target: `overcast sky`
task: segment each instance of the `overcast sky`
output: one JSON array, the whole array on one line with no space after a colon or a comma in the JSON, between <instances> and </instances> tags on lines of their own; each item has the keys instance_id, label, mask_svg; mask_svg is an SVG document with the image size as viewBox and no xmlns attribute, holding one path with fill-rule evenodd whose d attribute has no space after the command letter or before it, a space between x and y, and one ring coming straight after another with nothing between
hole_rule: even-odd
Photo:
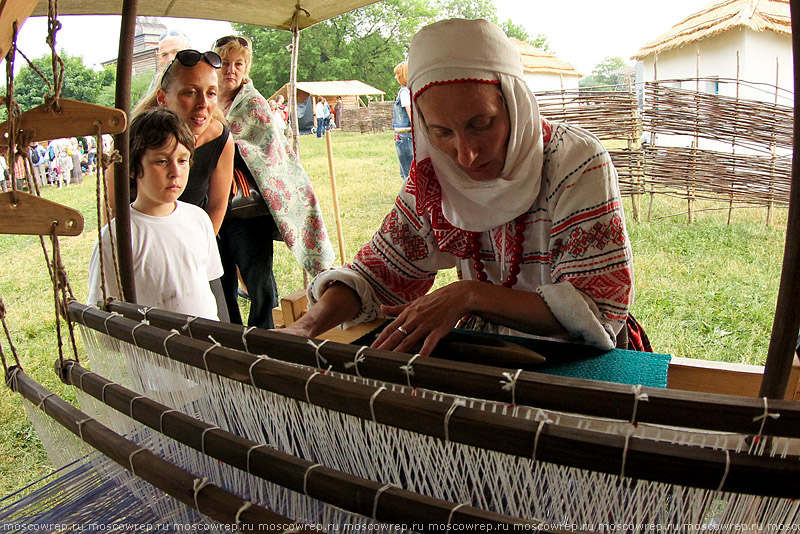
<instances>
[{"instance_id":1,"label":"overcast sky","mask_svg":"<svg viewBox=\"0 0 800 534\"><path fill-rule=\"evenodd\" d=\"M608 56L619 56L626 60L642 46L706 4L708 0L568 0L546 1L522 0L495 0L500 20L512 19L515 23L524 26L531 35L544 34L559 58L572 64L584 75L590 74L595 65ZM57 35L57 46L72 55L83 55L86 65L97 66L102 62L117 57L120 18L116 16L61 16L62 28ZM183 30L191 38L193 46L199 49L208 49L216 38L231 33L229 23L188 19L162 19L168 27ZM30 58L39 57L49 52L45 43L46 21L45 17L28 18L21 31L18 41L19 48ZM19 58L17 65L24 61Z\"/></svg>"}]
</instances>

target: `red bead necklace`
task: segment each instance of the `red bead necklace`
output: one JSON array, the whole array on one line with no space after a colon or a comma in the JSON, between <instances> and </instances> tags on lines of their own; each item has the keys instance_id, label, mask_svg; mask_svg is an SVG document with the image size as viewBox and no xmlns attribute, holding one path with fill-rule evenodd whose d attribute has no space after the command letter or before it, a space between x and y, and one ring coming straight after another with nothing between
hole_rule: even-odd
<instances>
[{"instance_id":1,"label":"red bead necklace","mask_svg":"<svg viewBox=\"0 0 800 534\"><path fill-rule=\"evenodd\" d=\"M509 270L509 274L501 285L508 288L513 287L517 282L523 258L523 245L525 238L524 234L526 227L525 223L526 215L524 213L515 219L515 234L513 238L512 255ZM485 271L485 267L482 261L482 256L480 250L480 232L472 232L472 238L469 245L469 253L474 261L473 266L476 271L476 277L479 281L491 283Z\"/></svg>"}]
</instances>

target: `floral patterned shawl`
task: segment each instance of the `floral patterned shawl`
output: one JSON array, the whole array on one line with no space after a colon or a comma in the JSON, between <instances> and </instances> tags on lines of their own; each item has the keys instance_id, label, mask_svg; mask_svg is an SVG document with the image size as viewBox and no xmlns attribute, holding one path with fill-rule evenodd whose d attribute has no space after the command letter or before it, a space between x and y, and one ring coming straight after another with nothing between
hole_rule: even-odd
<instances>
[{"instance_id":1,"label":"floral patterned shawl","mask_svg":"<svg viewBox=\"0 0 800 534\"><path fill-rule=\"evenodd\" d=\"M301 266L313 276L331 266L335 255L324 224L321 211L310 180L284 135L278 128L265 98L248 82L242 86L235 98L226 117L238 148L267 204L283 238Z\"/></svg>"}]
</instances>

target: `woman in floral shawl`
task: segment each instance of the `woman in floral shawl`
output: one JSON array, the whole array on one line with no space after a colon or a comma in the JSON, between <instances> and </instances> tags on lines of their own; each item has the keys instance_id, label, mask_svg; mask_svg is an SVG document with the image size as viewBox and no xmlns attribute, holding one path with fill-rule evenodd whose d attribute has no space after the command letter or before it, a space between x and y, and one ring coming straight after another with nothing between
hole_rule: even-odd
<instances>
[{"instance_id":1,"label":"woman in floral shawl","mask_svg":"<svg viewBox=\"0 0 800 534\"><path fill-rule=\"evenodd\" d=\"M228 36L216 40L215 49L224 62L219 72L219 107L225 115L236 143L237 151L234 167L256 185L268 208L264 215L247 218L237 218L231 209L220 231L220 251L225 269L223 282L232 322L236 322L237 267L247 288L251 301L251 310L247 325L272 328L272 308L277 305L277 290L272 269L273 235L278 235L290 249L303 269L313 276L332 265L334 254L310 180L273 117L267 101L254 87L248 76L252 60L252 44L246 37Z\"/></svg>"}]
</instances>

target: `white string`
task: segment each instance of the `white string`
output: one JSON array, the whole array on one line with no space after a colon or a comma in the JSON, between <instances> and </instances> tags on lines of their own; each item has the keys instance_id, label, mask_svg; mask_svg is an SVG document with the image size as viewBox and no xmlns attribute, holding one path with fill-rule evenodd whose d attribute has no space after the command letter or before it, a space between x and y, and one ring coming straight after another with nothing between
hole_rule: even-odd
<instances>
[{"instance_id":1,"label":"white string","mask_svg":"<svg viewBox=\"0 0 800 534\"><path fill-rule=\"evenodd\" d=\"M147 318L147 314L152 310L156 308L152 307L142 307L144 308L139 308L138 310L143 316L141 322L145 324L149 325L149 322Z\"/></svg>"},{"instance_id":2,"label":"white string","mask_svg":"<svg viewBox=\"0 0 800 534\"><path fill-rule=\"evenodd\" d=\"M537 452L539 439L544 426L549 423L555 422L551 419L550 419L547 413L540 409L536 412L535 420L540 422L539 423L535 437L533 450L532 455L532 461L536 461Z\"/></svg>"},{"instance_id":3,"label":"white string","mask_svg":"<svg viewBox=\"0 0 800 534\"><path fill-rule=\"evenodd\" d=\"M254 384L253 369L260 361L267 359L264 357L260 356L256 356L253 361L249 367L248 372L249 373L251 386L256 387L255 382Z\"/></svg>"},{"instance_id":4,"label":"white string","mask_svg":"<svg viewBox=\"0 0 800 534\"><path fill-rule=\"evenodd\" d=\"M320 354L320 349L330 340L323 340L318 346L310 338L306 342L315 348L316 364L318 368L322 368L324 366L319 362L322 362L327 365L328 361Z\"/></svg>"},{"instance_id":5,"label":"white string","mask_svg":"<svg viewBox=\"0 0 800 534\"><path fill-rule=\"evenodd\" d=\"M83 308L81 312L81 323L85 325L86 325L85 314L89 309L89 306L87 306Z\"/></svg>"},{"instance_id":6,"label":"white string","mask_svg":"<svg viewBox=\"0 0 800 534\"><path fill-rule=\"evenodd\" d=\"M387 388L384 386L380 386L372 395L369 402L371 414L373 422L377 423L374 408L374 402L377 397L382 391Z\"/></svg>"},{"instance_id":7,"label":"white string","mask_svg":"<svg viewBox=\"0 0 800 534\"><path fill-rule=\"evenodd\" d=\"M37 405L37 408L41 410L43 409L42 406L43 406L45 401L52 396L56 395L55 394L53 391L42 398Z\"/></svg>"},{"instance_id":8,"label":"white string","mask_svg":"<svg viewBox=\"0 0 800 534\"><path fill-rule=\"evenodd\" d=\"M160 424L159 429L161 434L164 434L163 427L163 416L169 413L176 412L178 411L173 409L169 409L164 411L160 414Z\"/></svg>"},{"instance_id":9,"label":"white string","mask_svg":"<svg viewBox=\"0 0 800 534\"><path fill-rule=\"evenodd\" d=\"M129 465L131 473L135 476L137 476L134 468L133 459L135 455L146 450L145 448L141 448L132 452L129 456Z\"/></svg>"},{"instance_id":10,"label":"white string","mask_svg":"<svg viewBox=\"0 0 800 534\"><path fill-rule=\"evenodd\" d=\"M634 426L630 425L632 426L628 426L625 432L625 440L622 458L621 465L620 478L625 478L625 470L626 466L627 454L629 446L629 442L632 435L635 430Z\"/></svg>"},{"instance_id":11,"label":"white string","mask_svg":"<svg viewBox=\"0 0 800 534\"><path fill-rule=\"evenodd\" d=\"M203 430L201 437L201 451L204 456L205 454L205 439L206 433L212 430L217 430L220 428L217 426L213 426L207 428Z\"/></svg>"},{"instance_id":12,"label":"white string","mask_svg":"<svg viewBox=\"0 0 800 534\"><path fill-rule=\"evenodd\" d=\"M188 317L186 322L182 328L182 330L186 330L188 333L190 337L194 337L191 331L191 324L199 317L195 316L190 316L192 317Z\"/></svg>"},{"instance_id":13,"label":"white string","mask_svg":"<svg viewBox=\"0 0 800 534\"><path fill-rule=\"evenodd\" d=\"M208 353L216 348L221 346L221 344L215 340L210 336L207 336L213 341L213 345L207 348L203 353L202 357L204 364L204 365L206 372L209 372L207 361L207 357Z\"/></svg>"},{"instance_id":14,"label":"white string","mask_svg":"<svg viewBox=\"0 0 800 534\"><path fill-rule=\"evenodd\" d=\"M359 349L355 354L353 362L348 362L344 364L345 369L348 369L354 366L356 375L360 378L364 378L360 374L358 367L358 364L366 360L362 353L369 347L365 345L359 348Z\"/></svg>"},{"instance_id":15,"label":"white string","mask_svg":"<svg viewBox=\"0 0 800 534\"><path fill-rule=\"evenodd\" d=\"M117 316L121 315L119 313L114 311L110 313L108 317L104 320L104 327L106 334L110 336L110 334L108 331L108 326L107 324L109 320L116 316Z\"/></svg>"},{"instance_id":16,"label":"white string","mask_svg":"<svg viewBox=\"0 0 800 534\"><path fill-rule=\"evenodd\" d=\"M175 329L172 329L170 334L164 339L163 346L165 352L167 357L171 359L172 359L170 355L167 347L167 343L170 338L176 335L180 335L179 331Z\"/></svg>"},{"instance_id":17,"label":"white string","mask_svg":"<svg viewBox=\"0 0 800 534\"><path fill-rule=\"evenodd\" d=\"M729 472L730 466L730 451L727 449L725 449L726 459L726 464L724 472L722 478L718 487L716 491L721 491L727 478Z\"/></svg>"},{"instance_id":18,"label":"white string","mask_svg":"<svg viewBox=\"0 0 800 534\"><path fill-rule=\"evenodd\" d=\"M240 507L235 516L235 522L237 526L241 524L241 520L240 518L241 514L252 506L252 503L249 501L245 501L243 505Z\"/></svg>"},{"instance_id":19,"label":"white string","mask_svg":"<svg viewBox=\"0 0 800 534\"><path fill-rule=\"evenodd\" d=\"M462 503L453 507L450 511L448 518L447 524L446 531L449 531L454 513L459 509L465 506L467 506L467 503Z\"/></svg>"},{"instance_id":20,"label":"white string","mask_svg":"<svg viewBox=\"0 0 800 534\"><path fill-rule=\"evenodd\" d=\"M248 333L256 328L256 326L251 326L246 328L243 332L241 337L245 352L250 353L247 343L246 337Z\"/></svg>"},{"instance_id":21,"label":"white string","mask_svg":"<svg viewBox=\"0 0 800 534\"><path fill-rule=\"evenodd\" d=\"M134 397L130 400L129 407L129 417L133 418L132 412L133 408L133 404L136 400L144 398L147 398L143 395L139 395L135 397Z\"/></svg>"},{"instance_id":22,"label":"white string","mask_svg":"<svg viewBox=\"0 0 800 534\"><path fill-rule=\"evenodd\" d=\"M199 492L207 486L212 484L209 480L205 478L201 479L194 479L193 484L194 496L195 510L200 511L199 505L197 500Z\"/></svg>"},{"instance_id":23,"label":"white string","mask_svg":"<svg viewBox=\"0 0 800 534\"><path fill-rule=\"evenodd\" d=\"M640 385L635 385L632 389L634 397L634 402L632 416L630 422L631 424L636 425L636 419L638 408L639 401L649 401L649 398L647 394L641 392L642 386Z\"/></svg>"},{"instance_id":24,"label":"white string","mask_svg":"<svg viewBox=\"0 0 800 534\"><path fill-rule=\"evenodd\" d=\"M454 398L453 402L445 416L444 423L444 435L445 442L449 442L449 423L450 419L457 407L466 405L466 400L459 398Z\"/></svg>"},{"instance_id":25,"label":"white string","mask_svg":"<svg viewBox=\"0 0 800 534\"><path fill-rule=\"evenodd\" d=\"M110 386L115 384L112 382L108 382L103 385L101 392L101 400L104 404L108 404L106 403L105 394L106 389L109 385Z\"/></svg>"},{"instance_id":26,"label":"white string","mask_svg":"<svg viewBox=\"0 0 800 534\"><path fill-rule=\"evenodd\" d=\"M393 487L393 485L388 483L382 487L376 492L373 505L372 518L377 519L376 514L377 516L377 510L379 498L382 493L388 489Z\"/></svg>"},{"instance_id":27,"label":"white string","mask_svg":"<svg viewBox=\"0 0 800 534\"><path fill-rule=\"evenodd\" d=\"M406 373L408 387L410 388L414 387L411 384L410 377L415 374L412 364L416 358L420 357L420 354L416 354L410 358L406 364L399 368L404 371L405 375Z\"/></svg>"},{"instance_id":28,"label":"white string","mask_svg":"<svg viewBox=\"0 0 800 534\"><path fill-rule=\"evenodd\" d=\"M306 401L310 404L314 404L310 401L309 394L309 385L311 381L315 376L319 375L323 375L327 372L331 370L331 366L329 366L327 370L321 371L315 371L310 375L305 384L304 390L305 388Z\"/></svg>"},{"instance_id":29,"label":"white string","mask_svg":"<svg viewBox=\"0 0 800 534\"><path fill-rule=\"evenodd\" d=\"M81 441L85 441L82 432L82 426L86 423L93 420L91 419L93 418L87 418L78 422L78 431ZM49 394L48 397L50 396Z\"/></svg>"},{"instance_id":30,"label":"white string","mask_svg":"<svg viewBox=\"0 0 800 534\"><path fill-rule=\"evenodd\" d=\"M304 474L303 479L303 494L309 497L312 497L308 493L307 488L308 474L313 470L319 467L323 467L322 464L317 463L308 467Z\"/></svg>"},{"instance_id":31,"label":"white string","mask_svg":"<svg viewBox=\"0 0 800 534\"><path fill-rule=\"evenodd\" d=\"M515 392L516 384L519 376L523 369L518 369L512 376L511 372L504 372L501 374L509 380L507 381L501 381L503 391L511 391L511 404L516 406Z\"/></svg>"},{"instance_id":32,"label":"white string","mask_svg":"<svg viewBox=\"0 0 800 534\"><path fill-rule=\"evenodd\" d=\"M138 342L136 339L135 334L136 330L140 327L148 324L144 322L138 322L134 327L131 332L131 333L133 340L134 345L139 346Z\"/></svg>"},{"instance_id":33,"label":"white string","mask_svg":"<svg viewBox=\"0 0 800 534\"><path fill-rule=\"evenodd\" d=\"M259 448L263 447L268 448L266 444L258 444L249 448L247 452L246 466L248 474L252 474L250 468L250 456L252 451Z\"/></svg>"},{"instance_id":34,"label":"white string","mask_svg":"<svg viewBox=\"0 0 800 534\"><path fill-rule=\"evenodd\" d=\"M22 369L18 366L14 366L9 370L9 374L6 381L8 386L15 392L18 390L18 380L17 373Z\"/></svg>"},{"instance_id":35,"label":"white string","mask_svg":"<svg viewBox=\"0 0 800 534\"><path fill-rule=\"evenodd\" d=\"M762 415L753 418L753 422L761 421L761 425L758 432L758 436L763 436L763 431L767 418L778 419L781 415L778 413L769 413L768 408L768 398L763 396L764 407L764 411Z\"/></svg>"},{"instance_id":36,"label":"white string","mask_svg":"<svg viewBox=\"0 0 800 534\"><path fill-rule=\"evenodd\" d=\"M79 382L78 386L80 390L85 391L84 387L83 386L83 382L84 376L88 375L89 374L97 374L91 371L89 371L83 373L79 375ZM71 363L67 365L71 367L72 364Z\"/></svg>"}]
</instances>

